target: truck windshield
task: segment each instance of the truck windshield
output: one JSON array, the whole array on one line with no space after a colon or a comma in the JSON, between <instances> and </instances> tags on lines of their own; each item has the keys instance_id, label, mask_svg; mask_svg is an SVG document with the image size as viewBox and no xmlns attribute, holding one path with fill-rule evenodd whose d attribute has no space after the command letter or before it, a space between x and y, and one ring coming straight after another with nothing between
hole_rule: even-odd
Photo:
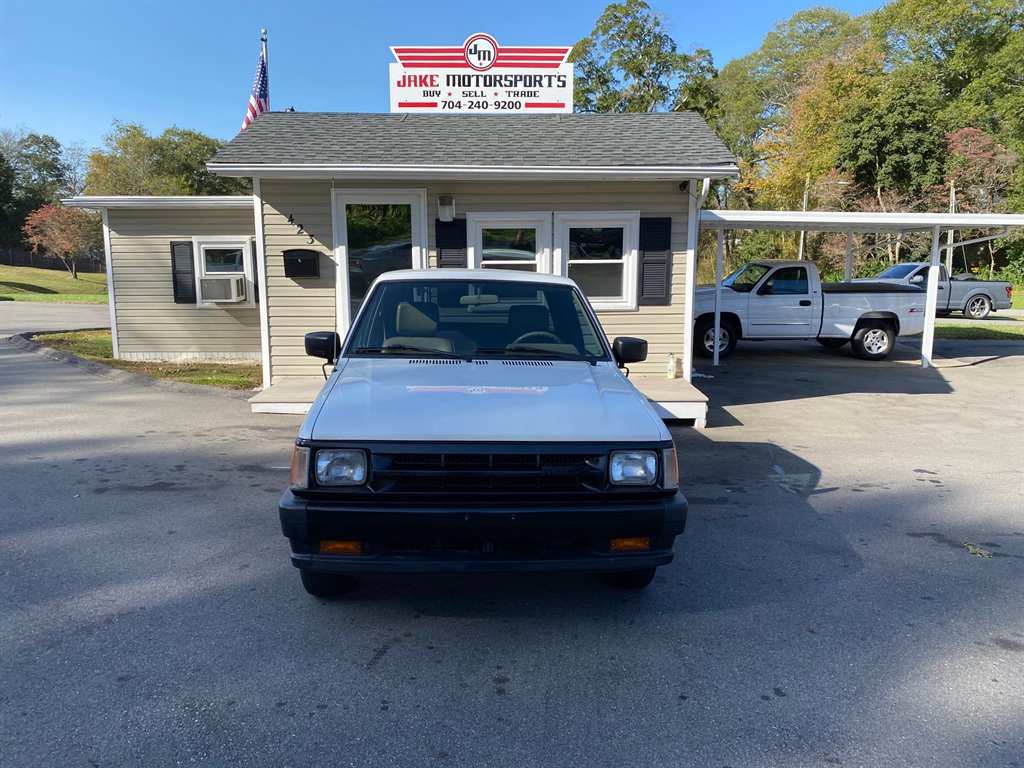
<instances>
[{"instance_id":1,"label":"truck windshield","mask_svg":"<svg viewBox=\"0 0 1024 768\"><path fill-rule=\"evenodd\" d=\"M914 264L898 264L888 268L877 275L878 278L887 279L901 279L910 275L920 265Z\"/></svg>"},{"instance_id":2,"label":"truck windshield","mask_svg":"<svg viewBox=\"0 0 1024 768\"><path fill-rule=\"evenodd\" d=\"M594 361L609 359L602 332L592 317L581 295L572 286L496 279L431 279L394 280L378 283L366 301L349 335L345 350L345 356L377 356L388 354L412 356L507 357L566 359Z\"/></svg>"},{"instance_id":3,"label":"truck windshield","mask_svg":"<svg viewBox=\"0 0 1024 768\"><path fill-rule=\"evenodd\" d=\"M722 285L730 288L738 292L750 292L753 288L769 269L767 266L755 263L750 263L741 267L733 272L722 281Z\"/></svg>"}]
</instances>

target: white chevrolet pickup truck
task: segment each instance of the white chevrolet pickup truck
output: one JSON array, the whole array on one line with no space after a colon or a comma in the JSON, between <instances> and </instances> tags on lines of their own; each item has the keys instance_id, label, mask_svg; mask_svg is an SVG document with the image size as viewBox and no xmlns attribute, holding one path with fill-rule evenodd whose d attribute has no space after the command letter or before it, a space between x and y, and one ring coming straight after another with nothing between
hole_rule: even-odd
<instances>
[{"instance_id":1,"label":"white chevrolet pickup truck","mask_svg":"<svg viewBox=\"0 0 1024 768\"><path fill-rule=\"evenodd\" d=\"M926 293L918 287L883 283L822 283L815 264L804 261L764 260L745 264L723 280L719 303L718 353L721 358L731 353L739 339L757 340L814 339L826 347L841 347L849 341L857 357L868 360L883 360L893 351L896 337L920 335L924 328ZM715 350L715 287L697 288L694 311L695 354L711 358Z\"/></svg>"},{"instance_id":2,"label":"white chevrolet pickup truck","mask_svg":"<svg viewBox=\"0 0 1024 768\"><path fill-rule=\"evenodd\" d=\"M306 591L320 597L339 595L361 574L390 573L600 571L621 587L642 588L652 580L656 568L672 561L674 538L684 530L688 504L680 491L677 453L665 424L620 369L647 356L647 341L623 336L609 344L589 304L573 281L564 278L498 270L430 269L387 272L375 281L343 343L333 330L306 334L306 352L334 367L300 429L294 447L290 481L279 502L280 522Z\"/></svg>"}]
</instances>

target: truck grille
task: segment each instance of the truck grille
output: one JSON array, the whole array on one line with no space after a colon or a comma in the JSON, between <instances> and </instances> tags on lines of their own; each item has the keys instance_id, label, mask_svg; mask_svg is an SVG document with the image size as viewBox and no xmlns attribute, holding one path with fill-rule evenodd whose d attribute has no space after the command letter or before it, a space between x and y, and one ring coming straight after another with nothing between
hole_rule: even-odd
<instances>
[{"instance_id":1,"label":"truck grille","mask_svg":"<svg viewBox=\"0 0 1024 768\"><path fill-rule=\"evenodd\" d=\"M415 493L560 492L573 493L602 491L605 482L606 458L603 454L531 453L381 453L374 451L372 455L372 471L371 490L394 493Z\"/></svg>"}]
</instances>

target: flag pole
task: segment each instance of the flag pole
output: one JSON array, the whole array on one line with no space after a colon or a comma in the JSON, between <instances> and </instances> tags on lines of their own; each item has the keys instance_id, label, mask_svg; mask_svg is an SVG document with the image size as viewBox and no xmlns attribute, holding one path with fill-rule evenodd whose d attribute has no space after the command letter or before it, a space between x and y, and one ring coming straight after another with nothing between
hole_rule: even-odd
<instances>
[{"instance_id":1,"label":"flag pole","mask_svg":"<svg viewBox=\"0 0 1024 768\"><path fill-rule=\"evenodd\" d=\"M267 29L261 29L262 56L263 56L264 63L267 73L267 112L270 108L269 71L269 68L267 54Z\"/></svg>"}]
</instances>

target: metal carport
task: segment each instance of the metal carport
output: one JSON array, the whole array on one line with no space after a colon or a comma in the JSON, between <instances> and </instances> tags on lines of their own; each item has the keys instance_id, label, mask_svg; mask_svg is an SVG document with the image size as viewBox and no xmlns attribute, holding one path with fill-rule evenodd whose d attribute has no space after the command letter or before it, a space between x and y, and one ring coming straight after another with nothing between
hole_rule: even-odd
<instances>
[{"instance_id":1,"label":"metal carport","mask_svg":"<svg viewBox=\"0 0 1024 768\"><path fill-rule=\"evenodd\" d=\"M935 314L937 306L939 265L941 250L1003 236L1013 227L1024 227L1024 215L997 214L886 213L807 211L703 210L700 214L700 228L717 231L715 323L716 337L720 327L720 307L719 294L721 287L725 230L737 229L824 232L843 232L847 233L845 280L851 279L853 233L902 233L931 231L932 235L931 260L927 290L925 327L922 339L921 367L931 367ZM941 231L954 230L1000 230L984 237L944 244L940 242ZM684 370L688 376L692 370L693 354L692 312L687 311L689 326L684 349ZM696 282L692 278L689 282L688 302L691 307L695 299ZM719 364L717 347L714 352L713 365Z\"/></svg>"}]
</instances>

